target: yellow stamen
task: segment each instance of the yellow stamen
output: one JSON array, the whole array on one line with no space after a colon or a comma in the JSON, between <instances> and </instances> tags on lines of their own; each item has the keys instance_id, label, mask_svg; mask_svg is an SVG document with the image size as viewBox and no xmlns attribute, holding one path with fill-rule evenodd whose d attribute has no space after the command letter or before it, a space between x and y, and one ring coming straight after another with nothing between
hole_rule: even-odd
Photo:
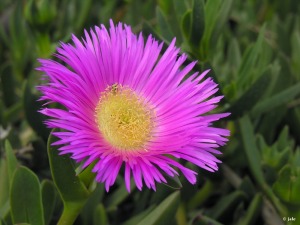
<instances>
[{"instance_id":1,"label":"yellow stamen","mask_svg":"<svg viewBox=\"0 0 300 225\"><path fill-rule=\"evenodd\" d=\"M98 127L106 141L116 148L127 150L136 150L144 148L145 144L151 137L151 133L154 126L153 121L154 113L146 103L130 89L117 84L113 85L108 87L105 91L101 93L100 99L95 110L96 114L95 115Z\"/></svg>"}]
</instances>

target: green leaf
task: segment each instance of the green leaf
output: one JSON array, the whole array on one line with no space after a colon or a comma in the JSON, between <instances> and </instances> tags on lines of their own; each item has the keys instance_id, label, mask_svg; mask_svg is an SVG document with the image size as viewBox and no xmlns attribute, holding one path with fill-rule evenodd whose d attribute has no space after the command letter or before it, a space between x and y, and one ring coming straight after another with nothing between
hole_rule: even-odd
<instances>
[{"instance_id":1,"label":"green leaf","mask_svg":"<svg viewBox=\"0 0 300 225\"><path fill-rule=\"evenodd\" d=\"M10 207L9 200L9 191L13 178L14 173L17 168L18 164L18 162L14 154L11 146L8 140L6 140L5 143L5 149L6 159L1 159L0 164L0 175L1 179L0 188L0 220L2 217L2 219L6 218L9 214Z\"/></svg>"},{"instance_id":2,"label":"green leaf","mask_svg":"<svg viewBox=\"0 0 300 225\"><path fill-rule=\"evenodd\" d=\"M289 126L292 134L293 132L295 140L297 143L300 143L300 136L298 135L296 135L300 133L300 108L298 107L296 107L289 110L286 116L287 117L286 119ZM299 101L297 100L296 100L294 101Z\"/></svg>"},{"instance_id":3,"label":"green leaf","mask_svg":"<svg viewBox=\"0 0 300 225\"><path fill-rule=\"evenodd\" d=\"M217 21L213 31L211 39L211 43L215 43L217 42L222 30L228 21L229 14L233 4L233 0L225 0L227 1L222 1L222 4L218 13L216 16L217 17Z\"/></svg>"},{"instance_id":4,"label":"green leaf","mask_svg":"<svg viewBox=\"0 0 300 225\"><path fill-rule=\"evenodd\" d=\"M140 225L161 225L170 224L170 221L172 221L177 210L179 203L179 192L177 191L170 195L160 204L150 213L141 221L137 224Z\"/></svg>"},{"instance_id":5,"label":"green leaf","mask_svg":"<svg viewBox=\"0 0 300 225\"><path fill-rule=\"evenodd\" d=\"M95 161L91 163L91 164L78 174L78 176L81 182L84 183L85 187L87 187L90 192L92 192L96 187L95 181L96 173L92 172L92 170L94 167L97 161Z\"/></svg>"},{"instance_id":6,"label":"green leaf","mask_svg":"<svg viewBox=\"0 0 300 225\"><path fill-rule=\"evenodd\" d=\"M216 25L218 18L217 16L220 9L221 5L223 1L221 0L208 0L205 5L205 29L204 34L201 41L201 54L203 57L207 57L211 44L211 39L213 32L214 29Z\"/></svg>"},{"instance_id":7,"label":"green leaf","mask_svg":"<svg viewBox=\"0 0 300 225\"><path fill-rule=\"evenodd\" d=\"M3 99L0 99L0 125L5 128L6 128L7 124L7 122L4 118L4 108L5 108L4 106ZM3 136L0 138L5 138L5 135L4 134L0 135Z\"/></svg>"},{"instance_id":8,"label":"green leaf","mask_svg":"<svg viewBox=\"0 0 300 225\"><path fill-rule=\"evenodd\" d=\"M116 207L122 202L129 196L129 194L125 186L125 182L123 182L121 186L108 197L106 201L106 205L109 206L109 210L110 210ZM132 192L135 187L134 183L131 179L131 183L130 188Z\"/></svg>"},{"instance_id":9,"label":"green leaf","mask_svg":"<svg viewBox=\"0 0 300 225\"><path fill-rule=\"evenodd\" d=\"M11 182L14 173L17 168L18 164L18 162L13 152L11 145L7 139L5 142L5 148L7 163L7 168L9 181Z\"/></svg>"},{"instance_id":10,"label":"green leaf","mask_svg":"<svg viewBox=\"0 0 300 225\"><path fill-rule=\"evenodd\" d=\"M233 119L239 117L240 117L248 111L252 109L256 104L267 89L267 87L270 83L271 75L268 69L266 72L262 74L260 78L256 80L254 84L234 103L233 102L232 106L228 109L225 110L232 113L231 114L228 119Z\"/></svg>"},{"instance_id":11,"label":"green leaf","mask_svg":"<svg viewBox=\"0 0 300 225\"><path fill-rule=\"evenodd\" d=\"M39 138L34 139L36 140L31 141L30 145L31 144L33 148L32 159L34 167L35 170L39 170L48 169L49 167L49 162L47 152L47 146L46 142L43 139Z\"/></svg>"},{"instance_id":12,"label":"green leaf","mask_svg":"<svg viewBox=\"0 0 300 225\"><path fill-rule=\"evenodd\" d=\"M192 12L193 11L189 10L183 15L181 23L183 33L185 38L189 39L191 27L191 18Z\"/></svg>"},{"instance_id":13,"label":"green leaf","mask_svg":"<svg viewBox=\"0 0 300 225\"><path fill-rule=\"evenodd\" d=\"M256 145L253 126L252 125L249 117L246 115L239 120L239 124L241 131L244 149L244 151L247 157L248 165L252 173L259 185L263 186L265 183L262 171L260 165L261 161L261 157Z\"/></svg>"},{"instance_id":14,"label":"green leaf","mask_svg":"<svg viewBox=\"0 0 300 225\"><path fill-rule=\"evenodd\" d=\"M198 192L188 201L187 206L188 210L192 210L198 207L205 202L205 199L206 201L208 197L209 198L213 189L213 185L211 181L209 180L207 180Z\"/></svg>"},{"instance_id":15,"label":"green leaf","mask_svg":"<svg viewBox=\"0 0 300 225\"><path fill-rule=\"evenodd\" d=\"M281 133L278 140L277 139L276 143L271 146L267 146L262 136L258 136L258 141L261 154L262 158L262 163L267 165L267 167L271 167L268 171L272 173L272 169L277 171L274 171L274 177L276 177L278 172L288 161L292 152L292 147L290 143L287 143L288 131L287 126Z\"/></svg>"},{"instance_id":16,"label":"green leaf","mask_svg":"<svg viewBox=\"0 0 300 225\"><path fill-rule=\"evenodd\" d=\"M287 103L296 97L300 92L300 83L298 83L294 85L277 94L273 95L273 96L262 101L255 106L251 112L251 115L256 116L262 113L263 113L267 112L277 107Z\"/></svg>"},{"instance_id":17,"label":"green leaf","mask_svg":"<svg viewBox=\"0 0 300 225\"><path fill-rule=\"evenodd\" d=\"M91 194L80 215L82 225L89 225L93 224L93 219L95 212L96 207L97 207L102 200L105 192L104 185L102 184L98 184L96 187L95 191Z\"/></svg>"},{"instance_id":18,"label":"green leaf","mask_svg":"<svg viewBox=\"0 0 300 225\"><path fill-rule=\"evenodd\" d=\"M292 158L291 159L291 165L295 167L300 167L300 147L297 147L294 152L294 154Z\"/></svg>"},{"instance_id":19,"label":"green leaf","mask_svg":"<svg viewBox=\"0 0 300 225\"><path fill-rule=\"evenodd\" d=\"M243 191L247 196L250 199L252 199L255 194L256 194L256 190L254 185L250 178L247 175L242 181L240 185L239 186L239 190Z\"/></svg>"},{"instance_id":20,"label":"green leaf","mask_svg":"<svg viewBox=\"0 0 300 225\"><path fill-rule=\"evenodd\" d=\"M0 83L2 91L3 97L2 95L3 101L7 107L9 107L13 105L17 102L17 97L15 93L15 82L14 78L13 73L11 70L11 66L8 64L7 64L3 66L3 67L0 71L0 77L1 83Z\"/></svg>"},{"instance_id":21,"label":"green leaf","mask_svg":"<svg viewBox=\"0 0 300 225\"><path fill-rule=\"evenodd\" d=\"M178 177L179 176L170 177L172 176L165 176L167 182L166 183L162 183L162 184L167 186L173 189L177 189L177 190L182 188L182 185Z\"/></svg>"},{"instance_id":22,"label":"green leaf","mask_svg":"<svg viewBox=\"0 0 300 225\"><path fill-rule=\"evenodd\" d=\"M241 200L244 200L246 196L245 195L243 192L238 190L239 191L235 191L221 198L215 206L207 212L207 215L215 219L217 219L233 211L233 210Z\"/></svg>"},{"instance_id":23,"label":"green leaf","mask_svg":"<svg viewBox=\"0 0 300 225\"><path fill-rule=\"evenodd\" d=\"M261 157L255 142L254 130L252 124L248 115L246 115L239 120L239 124L242 136L244 151L246 155L248 163L248 165L253 176L260 187L263 191L266 196L270 199L280 214L283 215L287 212L286 211L278 200L274 195L271 189L267 184L264 178L261 166L260 165L261 161Z\"/></svg>"},{"instance_id":24,"label":"green leaf","mask_svg":"<svg viewBox=\"0 0 300 225\"><path fill-rule=\"evenodd\" d=\"M241 62L241 52L239 44L236 38L232 38L232 40L230 42L228 50L228 61L231 67L236 68L234 69L238 68Z\"/></svg>"},{"instance_id":25,"label":"green leaf","mask_svg":"<svg viewBox=\"0 0 300 225\"><path fill-rule=\"evenodd\" d=\"M63 214L60 219L58 224L72 224L75 220L88 199L90 193L85 186L76 175L75 170L72 159L67 155L59 155L58 146L52 146L52 142L53 143L59 140L51 134L48 140L48 153L50 165L51 172L54 183L62 199L64 206ZM53 132L57 131L54 128Z\"/></svg>"},{"instance_id":26,"label":"green leaf","mask_svg":"<svg viewBox=\"0 0 300 225\"><path fill-rule=\"evenodd\" d=\"M95 209L93 217L93 225L107 225L108 223L108 221L105 208L103 205L104 204L98 204L96 208Z\"/></svg>"},{"instance_id":27,"label":"green leaf","mask_svg":"<svg viewBox=\"0 0 300 225\"><path fill-rule=\"evenodd\" d=\"M13 177L10 195L11 212L12 218L14 223L22 223L26 222L32 225L44 225L44 219L41 193L39 181L36 175L26 167L20 166L16 171Z\"/></svg>"},{"instance_id":28,"label":"green leaf","mask_svg":"<svg viewBox=\"0 0 300 225\"><path fill-rule=\"evenodd\" d=\"M291 65L292 68L295 72L295 74L299 74L300 70L300 67L298 62L300 57L300 33L297 28L292 34L291 39L292 50ZM298 77L300 77L299 75Z\"/></svg>"},{"instance_id":29,"label":"green leaf","mask_svg":"<svg viewBox=\"0 0 300 225\"><path fill-rule=\"evenodd\" d=\"M137 224L151 212L155 207L156 206L152 205L151 206L147 208L147 209L136 215L132 217L128 220L121 225L135 225Z\"/></svg>"},{"instance_id":30,"label":"green leaf","mask_svg":"<svg viewBox=\"0 0 300 225\"><path fill-rule=\"evenodd\" d=\"M19 120L20 120L20 119L22 112L23 109L21 108L23 107L22 102L18 102L16 103L8 108L8 109L5 110L3 114L4 114L3 116L6 123L13 123Z\"/></svg>"},{"instance_id":31,"label":"green leaf","mask_svg":"<svg viewBox=\"0 0 300 225\"><path fill-rule=\"evenodd\" d=\"M175 13L178 21L179 22L181 21L183 16L187 9L187 6L185 1L183 1L173 0L173 4Z\"/></svg>"},{"instance_id":32,"label":"green leaf","mask_svg":"<svg viewBox=\"0 0 300 225\"><path fill-rule=\"evenodd\" d=\"M173 0L158 0L157 3L158 5L165 14L166 12L166 14L170 12L171 8L171 1Z\"/></svg>"},{"instance_id":33,"label":"green leaf","mask_svg":"<svg viewBox=\"0 0 300 225\"><path fill-rule=\"evenodd\" d=\"M279 151L281 151L287 147L289 144L292 148L290 141L289 140L289 130L288 126L285 126L281 131L278 138L276 142L276 147L277 147Z\"/></svg>"},{"instance_id":34,"label":"green leaf","mask_svg":"<svg viewBox=\"0 0 300 225\"><path fill-rule=\"evenodd\" d=\"M37 111L41 109L41 104L37 101L38 97L32 94L30 88L29 83L25 81L23 92L23 101L25 113L26 118L31 127L35 130L35 132L39 135L46 141L49 135L49 131L43 123L45 121L46 117Z\"/></svg>"},{"instance_id":35,"label":"green leaf","mask_svg":"<svg viewBox=\"0 0 300 225\"><path fill-rule=\"evenodd\" d=\"M281 124L283 119L286 117L287 113L287 108L283 107L277 107L272 111L268 112L268 113L263 115L260 117L255 117L259 115L252 115L252 113L250 113L251 117L255 118L259 118L261 119L259 123L258 124L258 133L259 133L264 136L265 140L269 143L273 142L274 139L278 134L276 130L279 125L280 124Z\"/></svg>"},{"instance_id":36,"label":"green leaf","mask_svg":"<svg viewBox=\"0 0 300 225\"><path fill-rule=\"evenodd\" d=\"M300 211L300 168L298 167L293 167L290 165L285 165L287 166L283 167L279 174L278 180L274 183L273 188L274 193L283 201L291 205L297 206Z\"/></svg>"},{"instance_id":37,"label":"green leaf","mask_svg":"<svg viewBox=\"0 0 300 225\"><path fill-rule=\"evenodd\" d=\"M7 199L7 201L3 204L1 204L0 211L0 220L2 219L4 220L8 218L11 220L10 215L10 206L9 199ZM9 198L9 194L7 193L5 193L7 198Z\"/></svg>"},{"instance_id":38,"label":"green leaf","mask_svg":"<svg viewBox=\"0 0 300 225\"><path fill-rule=\"evenodd\" d=\"M205 18L204 1L202 0L193 0L193 3L191 17L191 32L189 36L190 41L193 46L198 47L201 41L202 37L204 33L205 27Z\"/></svg>"},{"instance_id":39,"label":"green leaf","mask_svg":"<svg viewBox=\"0 0 300 225\"><path fill-rule=\"evenodd\" d=\"M198 213L200 214L196 214L196 216L192 219L193 223L193 225L225 225L218 222L214 219L202 214L203 213Z\"/></svg>"},{"instance_id":40,"label":"green leaf","mask_svg":"<svg viewBox=\"0 0 300 225\"><path fill-rule=\"evenodd\" d=\"M259 193L257 193L252 200L249 206L245 215L239 220L238 224L241 225L252 225L256 224L256 220L259 215L260 215L262 206L262 195Z\"/></svg>"},{"instance_id":41,"label":"green leaf","mask_svg":"<svg viewBox=\"0 0 300 225\"><path fill-rule=\"evenodd\" d=\"M81 30L89 16L90 11L91 13L91 8L93 4L92 5L93 1L91 0L86 0L84 1L79 1L77 2L81 5L78 8L78 12L77 14L78 16L74 22L75 22L74 26L76 30Z\"/></svg>"},{"instance_id":42,"label":"green leaf","mask_svg":"<svg viewBox=\"0 0 300 225\"><path fill-rule=\"evenodd\" d=\"M167 21L166 17L163 12L158 6L156 9L156 15L159 27L160 33L164 39L169 41L170 43L174 37L174 35Z\"/></svg>"},{"instance_id":43,"label":"green leaf","mask_svg":"<svg viewBox=\"0 0 300 225\"><path fill-rule=\"evenodd\" d=\"M18 223L18 225L30 225L32 224L26 223Z\"/></svg>"},{"instance_id":44,"label":"green leaf","mask_svg":"<svg viewBox=\"0 0 300 225\"><path fill-rule=\"evenodd\" d=\"M7 161L5 159L1 158L0 159L0 175L1 179L0 186L0 219L4 219L7 214L8 214L9 210L9 186L10 182L9 182Z\"/></svg>"},{"instance_id":45,"label":"green leaf","mask_svg":"<svg viewBox=\"0 0 300 225\"><path fill-rule=\"evenodd\" d=\"M59 139L52 135L52 132L56 132L53 129L50 136L48 142L48 153L50 165L51 172L55 186L56 186L62 198L63 202L78 202L85 201L89 195L88 191L83 183L78 178L75 173L75 169L73 165L73 162L69 155L59 155L59 149L58 151L59 146L52 146L52 142L53 143Z\"/></svg>"},{"instance_id":46,"label":"green leaf","mask_svg":"<svg viewBox=\"0 0 300 225\"><path fill-rule=\"evenodd\" d=\"M45 180L41 183L42 197L43 207L44 213L44 217L45 225L49 224L52 218L52 217L56 203L57 193L56 195L56 190L54 185L51 181L47 180Z\"/></svg>"},{"instance_id":47,"label":"green leaf","mask_svg":"<svg viewBox=\"0 0 300 225\"><path fill-rule=\"evenodd\" d=\"M163 46L163 50L166 50L167 46L171 43L168 40L164 39L164 37L158 32L157 32L149 22L145 21L143 24L143 31L145 35L150 35L150 34L158 40L163 41L166 43Z\"/></svg>"},{"instance_id":48,"label":"green leaf","mask_svg":"<svg viewBox=\"0 0 300 225\"><path fill-rule=\"evenodd\" d=\"M249 83L251 78L253 79L253 70L255 67L256 62L258 61L264 39L265 32L266 26L264 25L261 29L259 33L259 35L256 42L254 46L250 46L246 51L246 52L243 56L241 65L238 72L239 77L238 84L242 86L242 87L246 86L247 83Z\"/></svg>"}]
</instances>

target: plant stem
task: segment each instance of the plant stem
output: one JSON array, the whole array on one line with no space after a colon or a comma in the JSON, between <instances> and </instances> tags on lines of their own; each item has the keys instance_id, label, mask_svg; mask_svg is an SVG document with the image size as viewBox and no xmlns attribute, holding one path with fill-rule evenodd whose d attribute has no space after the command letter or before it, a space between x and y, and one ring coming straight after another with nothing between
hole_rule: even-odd
<instances>
[{"instance_id":1,"label":"plant stem","mask_svg":"<svg viewBox=\"0 0 300 225\"><path fill-rule=\"evenodd\" d=\"M86 202L87 201L82 201L84 202L70 203L64 204L64 208L61 216L58 222L58 225L72 225L78 216Z\"/></svg>"}]
</instances>

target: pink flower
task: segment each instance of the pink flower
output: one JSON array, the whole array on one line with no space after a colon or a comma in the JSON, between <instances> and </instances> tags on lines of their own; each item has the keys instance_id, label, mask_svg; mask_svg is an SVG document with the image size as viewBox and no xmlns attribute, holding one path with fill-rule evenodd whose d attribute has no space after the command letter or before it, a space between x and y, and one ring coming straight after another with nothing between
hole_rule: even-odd
<instances>
[{"instance_id":1,"label":"pink flower","mask_svg":"<svg viewBox=\"0 0 300 225\"><path fill-rule=\"evenodd\" d=\"M209 171L217 170L219 161L213 154L221 154L216 148L225 144L227 140L224 136L229 136L229 130L211 127L213 122L229 115L228 113L207 115L207 113L216 107L222 96L210 97L218 91L217 84L210 78L204 78L209 71L205 71L201 74L195 72L185 81L181 85L181 80L192 70L196 62L191 63L184 68L183 64L187 57L185 54L178 56L180 50L175 47L175 38L167 49L162 55L161 50L163 45L150 36L144 41L142 34L136 35L132 33L130 26L119 24L115 27L111 20L109 31L102 25L89 32L85 31L85 38L81 41L73 35L74 45L62 43L55 56L65 64L49 59L40 59L41 66L37 69L44 72L47 83L37 88L43 93L41 100L45 100L49 103L58 102L64 109L54 108L44 108L40 112L52 118L45 122L49 128L58 128L62 130L53 134L60 139L53 145L63 145L59 149L62 154L69 154L77 162L83 163L83 167L89 166L92 162L96 162L93 171L98 182L104 183L107 191L114 183L121 167L124 166L124 177L127 189L130 192L130 179L132 175L137 187L141 191L144 182L148 188L156 189L155 183L167 182L164 177L178 175L179 170L191 184L195 184L197 173L179 163L176 158L185 160Z\"/></svg>"}]
</instances>

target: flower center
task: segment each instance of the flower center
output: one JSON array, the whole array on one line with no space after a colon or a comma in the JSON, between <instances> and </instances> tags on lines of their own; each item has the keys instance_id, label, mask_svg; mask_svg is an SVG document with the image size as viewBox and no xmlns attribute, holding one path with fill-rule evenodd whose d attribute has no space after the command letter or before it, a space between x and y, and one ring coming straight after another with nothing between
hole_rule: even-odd
<instances>
[{"instance_id":1,"label":"flower center","mask_svg":"<svg viewBox=\"0 0 300 225\"><path fill-rule=\"evenodd\" d=\"M98 127L106 141L110 143L115 148L127 150L137 150L143 148L147 141L151 138L151 134L153 127L153 119L154 113L144 101L131 90L118 84L111 85L105 91L101 93L100 99L96 107L96 120Z\"/></svg>"}]
</instances>

